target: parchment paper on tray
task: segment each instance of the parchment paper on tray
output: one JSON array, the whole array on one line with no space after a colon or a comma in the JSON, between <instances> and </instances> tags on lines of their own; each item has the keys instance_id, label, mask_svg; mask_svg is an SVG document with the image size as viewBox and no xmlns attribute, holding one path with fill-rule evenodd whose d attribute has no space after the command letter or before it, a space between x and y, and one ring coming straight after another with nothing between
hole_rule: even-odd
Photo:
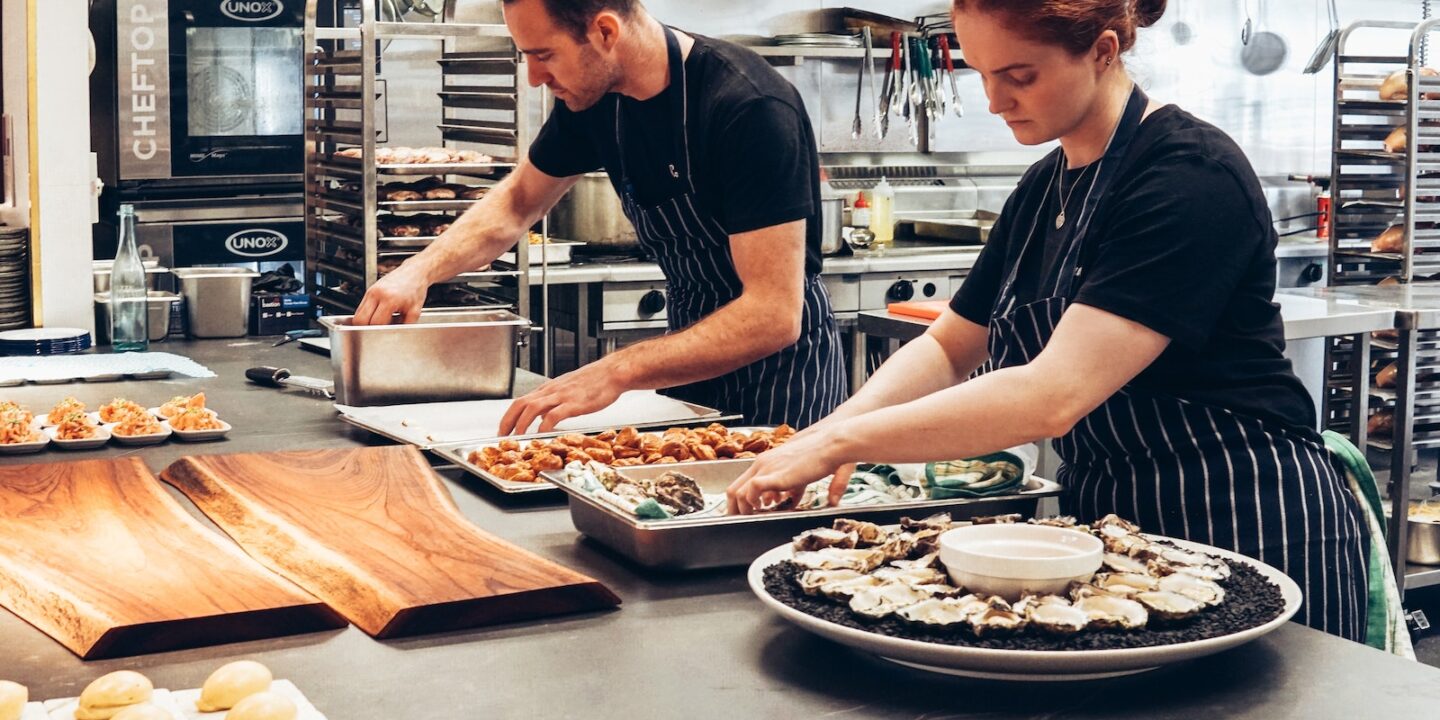
<instances>
[{"instance_id":1,"label":"parchment paper on tray","mask_svg":"<svg viewBox=\"0 0 1440 720\"><path fill-rule=\"evenodd\" d=\"M362 407L335 405L346 421L398 441L428 449L437 444L497 438L500 421L513 401L509 399ZM622 394L614 404L598 412L569 419L560 423L556 431L571 432L597 431L627 426L690 422L720 416L717 411L663 396L653 391L630 391ZM527 430L516 434L529 434L538 430L538 421Z\"/></svg>"}]
</instances>

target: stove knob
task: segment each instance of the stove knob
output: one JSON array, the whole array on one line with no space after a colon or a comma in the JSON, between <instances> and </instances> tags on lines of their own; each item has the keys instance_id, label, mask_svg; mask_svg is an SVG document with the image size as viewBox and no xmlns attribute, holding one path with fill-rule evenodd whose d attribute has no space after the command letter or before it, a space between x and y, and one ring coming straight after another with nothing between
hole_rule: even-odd
<instances>
[{"instance_id":1,"label":"stove knob","mask_svg":"<svg viewBox=\"0 0 1440 720\"><path fill-rule=\"evenodd\" d=\"M936 294L938 290L937 286L933 283L926 283L922 289L922 294L927 298L933 298Z\"/></svg>"},{"instance_id":2,"label":"stove knob","mask_svg":"<svg viewBox=\"0 0 1440 720\"><path fill-rule=\"evenodd\" d=\"M1310 263L1301 273L1300 278L1303 283L1312 283L1319 282L1324 277L1324 269L1322 265L1318 263Z\"/></svg>"},{"instance_id":3,"label":"stove knob","mask_svg":"<svg viewBox=\"0 0 1440 720\"><path fill-rule=\"evenodd\" d=\"M661 290L651 290L643 295L639 302L639 309L642 314L649 315L655 315L665 310L666 304L666 296Z\"/></svg>"},{"instance_id":4,"label":"stove knob","mask_svg":"<svg viewBox=\"0 0 1440 720\"><path fill-rule=\"evenodd\" d=\"M913 283L904 280L900 280L891 285L886 294L887 300L894 302L903 302L911 300L914 296L914 287Z\"/></svg>"}]
</instances>

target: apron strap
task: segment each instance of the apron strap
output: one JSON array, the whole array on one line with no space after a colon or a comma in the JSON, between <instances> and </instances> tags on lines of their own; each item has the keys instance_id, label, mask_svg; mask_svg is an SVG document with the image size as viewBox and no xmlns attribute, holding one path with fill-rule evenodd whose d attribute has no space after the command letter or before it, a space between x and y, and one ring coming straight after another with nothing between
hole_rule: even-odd
<instances>
[{"instance_id":1,"label":"apron strap","mask_svg":"<svg viewBox=\"0 0 1440 720\"><path fill-rule=\"evenodd\" d=\"M675 145L673 158L675 162L669 165L669 173L674 180L683 180L688 193L695 194L688 145L688 95L687 72L678 39L673 29L668 26L663 26L666 38L668 64L671 83L666 89L670 101L672 117L678 116L681 131L673 136ZM625 149L622 106L626 98L617 95L615 110L616 141L620 163L620 173L622 188L633 193L634 187L628 169ZM678 83L679 93L672 91Z\"/></svg>"}]
</instances>

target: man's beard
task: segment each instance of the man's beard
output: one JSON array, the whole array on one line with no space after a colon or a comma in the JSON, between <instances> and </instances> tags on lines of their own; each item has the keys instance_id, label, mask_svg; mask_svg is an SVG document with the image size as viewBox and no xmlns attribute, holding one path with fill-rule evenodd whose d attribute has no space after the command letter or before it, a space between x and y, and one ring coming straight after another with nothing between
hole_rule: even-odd
<instances>
[{"instance_id":1,"label":"man's beard","mask_svg":"<svg viewBox=\"0 0 1440 720\"><path fill-rule=\"evenodd\" d=\"M578 81L576 86L563 88L570 97L564 100L567 107L573 111L583 111L595 105L619 84L620 71L617 65L606 64L594 49L588 46L582 49L582 59L585 70L584 74Z\"/></svg>"}]
</instances>

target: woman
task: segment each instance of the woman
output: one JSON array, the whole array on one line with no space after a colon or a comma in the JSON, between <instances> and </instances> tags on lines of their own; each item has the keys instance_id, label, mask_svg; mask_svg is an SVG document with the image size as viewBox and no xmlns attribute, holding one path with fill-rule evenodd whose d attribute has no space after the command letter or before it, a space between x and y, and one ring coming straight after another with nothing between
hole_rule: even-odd
<instances>
[{"instance_id":1,"label":"woman","mask_svg":"<svg viewBox=\"0 0 1440 720\"><path fill-rule=\"evenodd\" d=\"M915 462L970 457L1044 438L1055 438L1064 511L1086 522L1116 512L1150 531L1232 549L1281 568L1299 583L1307 601L1297 617L1308 625L1354 640L1364 640L1366 550L1358 506L1333 467L1314 429L1314 408L1283 354L1283 325L1273 298L1276 238L1258 180L1238 146L1221 131L1175 107L1153 104L1131 81L1119 56L1133 46L1137 27L1151 26L1163 14L1167 0L954 0L953 17L968 65L981 74L993 113L1003 118L1023 145L1059 140L1060 148L1029 169L1008 201L971 275L929 333L895 353L858 394L829 417L762 457L729 490L732 512L751 512L834 472L830 500L838 500L854 462Z\"/></svg>"}]
</instances>

